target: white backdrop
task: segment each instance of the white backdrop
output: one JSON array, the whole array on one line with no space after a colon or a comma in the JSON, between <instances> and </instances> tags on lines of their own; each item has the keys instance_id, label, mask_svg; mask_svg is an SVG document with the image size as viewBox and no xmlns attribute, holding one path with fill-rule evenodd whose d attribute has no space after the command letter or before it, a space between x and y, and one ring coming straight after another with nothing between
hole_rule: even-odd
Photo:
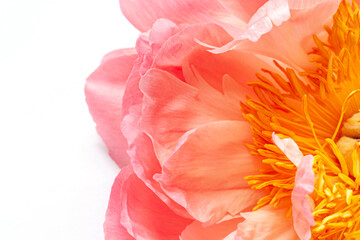
<instances>
[{"instance_id":1,"label":"white backdrop","mask_svg":"<svg viewBox=\"0 0 360 240\"><path fill-rule=\"evenodd\" d=\"M9 240L33 240L90 240L104 239L102 226L112 183L119 170L108 156L105 147L96 133L94 124L88 112L83 89L86 77L95 69L104 54L114 49L134 46L138 33L121 14L117 0L28 0L9 1L1 0L0 5L0 165L0 239Z\"/></svg>"}]
</instances>

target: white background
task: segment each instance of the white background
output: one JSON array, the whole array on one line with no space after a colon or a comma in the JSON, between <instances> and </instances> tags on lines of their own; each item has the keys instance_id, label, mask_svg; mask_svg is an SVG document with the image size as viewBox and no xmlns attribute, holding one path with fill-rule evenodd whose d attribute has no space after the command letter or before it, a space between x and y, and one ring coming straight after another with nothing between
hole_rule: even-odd
<instances>
[{"instance_id":1,"label":"white background","mask_svg":"<svg viewBox=\"0 0 360 240\"><path fill-rule=\"evenodd\" d=\"M81 240L104 239L102 226L112 183L119 170L108 156L106 148L96 133L94 124L88 112L83 91L86 77L97 67L103 55L114 49L134 46L138 33L122 15L117 0L20 0L16 1L0 0L0 239L9 240L25 240L29 239L46 240Z\"/></svg>"}]
</instances>

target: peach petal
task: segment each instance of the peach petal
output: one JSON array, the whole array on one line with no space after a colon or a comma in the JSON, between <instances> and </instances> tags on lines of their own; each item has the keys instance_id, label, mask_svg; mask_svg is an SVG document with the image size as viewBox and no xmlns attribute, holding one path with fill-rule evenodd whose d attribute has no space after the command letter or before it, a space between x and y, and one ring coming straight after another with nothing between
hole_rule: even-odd
<instances>
[{"instance_id":1,"label":"peach petal","mask_svg":"<svg viewBox=\"0 0 360 240\"><path fill-rule=\"evenodd\" d=\"M222 121L220 122L213 122L187 132L179 141L169 159L164 162L162 166L162 173L154 176L164 190L172 199L185 208L192 216L200 221L205 222L209 224L214 223L224 218L226 214L235 215L245 209L249 209L255 205L258 199L262 198L263 192L250 189L244 177L256 173L259 168L259 161L250 154L244 143L252 136L247 122L231 121Z\"/></svg>"},{"instance_id":2,"label":"peach petal","mask_svg":"<svg viewBox=\"0 0 360 240\"><path fill-rule=\"evenodd\" d=\"M242 121L215 121L201 126L195 129L189 131L182 136L170 157L162 164L162 174L158 178L162 183L188 190L231 189L234 188L248 188L248 184L243 178L246 176L257 173L260 166L258 158L250 153L244 143L252 139L252 135L249 123Z\"/></svg>"},{"instance_id":3,"label":"peach petal","mask_svg":"<svg viewBox=\"0 0 360 240\"><path fill-rule=\"evenodd\" d=\"M241 215L246 220L238 225L238 231L235 240L298 240L298 237L295 232L293 226L292 220L286 217L286 209L276 208L272 206L267 206L253 212L242 213Z\"/></svg>"},{"instance_id":4,"label":"peach petal","mask_svg":"<svg viewBox=\"0 0 360 240\"><path fill-rule=\"evenodd\" d=\"M178 79L172 75L164 71L153 69L141 80L140 87L144 95L143 110L140 125L141 129L151 136L152 136L155 142L158 157L161 162L165 161L169 157L180 137L186 132L192 129L207 123L219 120L242 120L242 114L239 104L239 100L227 98L221 93L209 86L205 81L201 80L202 86L198 89Z\"/></svg>"},{"instance_id":5,"label":"peach petal","mask_svg":"<svg viewBox=\"0 0 360 240\"><path fill-rule=\"evenodd\" d=\"M229 77L237 83L238 87L236 87L238 91L231 91L232 86L226 91L236 93L236 102L245 100L247 94L249 96L253 95L253 89L247 86L246 82L256 81L258 80L255 73L259 72L263 69L273 69L273 62L269 64L269 60L248 52L238 49L219 54L213 54L202 49L196 49L183 61L183 71L186 82L194 86L201 86L201 81L204 81L213 88L225 94L227 93L223 87L228 83Z\"/></svg>"},{"instance_id":6,"label":"peach petal","mask_svg":"<svg viewBox=\"0 0 360 240\"><path fill-rule=\"evenodd\" d=\"M126 153L127 143L121 132L120 125L123 116L121 112L122 99L124 92L125 85L137 55L134 49L123 49L112 52L104 57L100 66L88 77L85 88L86 100L91 114L97 125L97 131L102 138L109 150L110 155L119 166L123 166L129 162L129 158Z\"/></svg>"}]
</instances>

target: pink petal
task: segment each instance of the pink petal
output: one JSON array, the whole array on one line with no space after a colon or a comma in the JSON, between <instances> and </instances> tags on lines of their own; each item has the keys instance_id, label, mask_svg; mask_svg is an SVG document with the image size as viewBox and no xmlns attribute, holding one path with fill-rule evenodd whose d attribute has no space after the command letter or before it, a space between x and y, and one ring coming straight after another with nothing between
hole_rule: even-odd
<instances>
[{"instance_id":1,"label":"pink petal","mask_svg":"<svg viewBox=\"0 0 360 240\"><path fill-rule=\"evenodd\" d=\"M122 99L124 92L125 83L133 66L134 60L136 59L137 55L134 49L121 49L113 52L105 56L100 66L88 77L85 88L86 100L88 104L90 112L97 125L97 131L104 141L109 150L110 155L119 166L123 166L124 164L128 163L129 159L126 153L127 143L122 134L120 128L120 124L122 120L122 115L121 111Z\"/></svg>"},{"instance_id":2,"label":"pink petal","mask_svg":"<svg viewBox=\"0 0 360 240\"><path fill-rule=\"evenodd\" d=\"M123 13L132 24L138 29L143 32L148 30L158 18L166 18L178 24L185 24L208 23L216 23L218 22L230 28L234 26L240 29L244 26L244 22L240 19L230 14L228 10L216 0L199 0L201 1L184 0L180 1L176 0L163 0L159 1L143 0L120 0L120 5Z\"/></svg>"},{"instance_id":3,"label":"pink petal","mask_svg":"<svg viewBox=\"0 0 360 240\"><path fill-rule=\"evenodd\" d=\"M238 100L227 98L221 93L214 89L206 85L206 82L201 80L204 85L198 89L178 79L169 73L155 69L153 69L142 79L140 86L144 94L143 112L140 124L141 128L155 140L157 155L160 161L164 161L170 155L179 139L185 132L209 122L220 120L242 120L242 114Z\"/></svg>"},{"instance_id":4,"label":"pink petal","mask_svg":"<svg viewBox=\"0 0 360 240\"><path fill-rule=\"evenodd\" d=\"M293 206L292 211L293 218L295 231L296 231L301 240L309 240L311 237L311 226L315 226L315 222L312 213L311 207L308 200L307 196L313 192L314 188L315 178L314 173L312 169L313 163L313 156L307 155L302 159L300 164L297 170L295 180L295 186L292 192L291 198Z\"/></svg>"},{"instance_id":5,"label":"pink petal","mask_svg":"<svg viewBox=\"0 0 360 240\"><path fill-rule=\"evenodd\" d=\"M121 200L120 193L122 189L124 183L128 178L132 172L130 167L124 167L121 172L116 179L112 187L110 198L107 211L104 225L105 239L108 240L135 240L127 231L125 227L121 223L121 210L120 206Z\"/></svg>"},{"instance_id":6,"label":"pink petal","mask_svg":"<svg viewBox=\"0 0 360 240\"><path fill-rule=\"evenodd\" d=\"M303 155L298 146L291 138L280 139L274 132L272 135L272 138L274 142L279 148L288 158L294 165L298 167L300 164L303 158Z\"/></svg>"},{"instance_id":7,"label":"pink petal","mask_svg":"<svg viewBox=\"0 0 360 240\"><path fill-rule=\"evenodd\" d=\"M193 220L181 217L176 214L149 189L146 186L133 172L130 166L122 169L119 175L115 181L110 200L105 225L106 235L111 239L120 239L117 232L110 232L112 226L120 224L118 221L120 217L120 222L134 238L138 240L179 239L179 236L186 226L192 222ZM117 223L113 223L112 220L117 220Z\"/></svg>"},{"instance_id":8,"label":"pink petal","mask_svg":"<svg viewBox=\"0 0 360 240\"><path fill-rule=\"evenodd\" d=\"M241 214L246 220L238 225L238 231L237 236L234 240L297 240L298 238L295 232L293 227L293 223L292 219L286 218L286 209L276 209L271 206L266 206L256 211Z\"/></svg>"},{"instance_id":9,"label":"pink petal","mask_svg":"<svg viewBox=\"0 0 360 240\"><path fill-rule=\"evenodd\" d=\"M226 45L212 52L222 52L234 48L239 41L247 39L254 42L258 41L260 37L264 34L269 32L273 28L273 24L277 26L286 21L290 18L290 12L287 0L269 0L257 10L255 14L251 18L246 27L245 30L236 34L233 33L234 40Z\"/></svg>"},{"instance_id":10,"label":"pink petal","mask_svg":"<svg viewBox=\"0 0 360 240\"><path fill-rule=\"evenodd\" d=\"M184 217L191 217L183 207L179 205L165 194L163 190L158 182L154 180L154 175L161 172L161 167L157 158L154 152L154 148L151 140L146 134L142 133L136 136L133 142L129 147L128 153L131 159L131 163L136 174L147 186L150 189L163 201L174 211L178 214Z\"/></svg>"},{"instance_id":11,"label":"pink petal","mask_svg":"<svg viewBox=\"0 0 360 240\"><path fill-rule=\"evenodd\" d=\"M179 141L179 142L170 158L164 162L162 166L163 170L161 174L157 174L154 178L161 183L162 187L171 198L187 209L192 216L200 221L211 223L218 221L228 214L234 215L245 209L253 207L256 202L262 195L261 191L251 190L243 177L256 173L259 168L259 161L249 153L248 149L244 146L244 142L249 140L252 136L248 123L239 121L222 121L207 124L186 133Z\"/></svg>"},{"instance_id":12,"label":"pink petal","mask_svg":"<svg viewBox=\"0 0 360 240\"><path fill-rule=\"evenodd\" d=\"M281 139L273 133L273 141L298 168L296 173L295 180L295 186L292 192L291 198L293 206L292 208L292 212L295 230L301 240L309 240L311 237L311 231L310 227L316 225L313 217L311 207L307 195L311 194L314 190L315 178L314 173L312 168L313 162L313 156L309 155L304 157L297 145L291 138Z\"/></svg>"},{"instance_id":13,"label":"pink petal","mask_svg":"<svg viewBox=\"0 0 360 240\"><path fill-rule=\"evenodd\" d=\"M309 64L307 53L311 51L314 45L313 40L313 34L321 34L325 32L323 27L325 24L330 25L332 21L332 16L335 12L341 0L305 0L301 1L297 0L289 1L288 10L290 9L290 15L285 14L287 2L277 1L277 5L268 1L263 7L267 4L266 11L260 8L250 21L245 32L242 32L240 36L235 36L235 40L221 48L213 50L213 52L222 52L236 47L250 52L260 54L275 59L279 60L293 67L311 68L311 64ZM263 13L272 13L271 17L267 15ZM271 23L273 23L278 27L273 27ZM258 42L251 42L247 40L256 41ZM280 21L283 24L279 25Z\"/></svg>"},{"instance_id":14,"label":"pink petal","mask_svg":"<svg viewBox=\"0 0 360 240\"><path fill-rule=\"evenodd\" d=\"M231 13L246 22L248 22L250 19L256 12L259 8L267 2L267 0L248 1L246 0L219 0L220 3Z\"/></svg>"},{"instance_id":15,"label":"pink petal","mask_svg":"<svg viewBox=\"0 0 360 240\"><path fill-rule=\"evenodd\" d=\"M213 54L201 48L193 51L183 62L183 69L185 81L193 86L200 88L203 87L202 81L204 81L213 88L224 94L230 93L234 95L237 103L241 100L245 100L246 95L250 96L254 95L253 89L247 86L247 82L257 81L256 73L260 72L262 68L267 69L273 68L273 63L269 64L267 60L256 55L242 50L243 49L234 49L234 50L219 54ZM229 83L229 78L233 79L233 83ZM239 85L234 88L234 84ZM231 85L228 89L226 85Z\"/></svg>"},{"instance_id":16,"label":"pink petal","mask_svg":"<svg viewBox=\"0 0 360 240\"><path fill-rule=\"evenodd\" d=\"M242 220L238 219L233 219L231 220L212 225L208 226L203 226L205 225L197 221L195 221L186 227L186 229L182 232L181 236L181 240L218 240L223 239L225 238L235 230L237 229L237 224Z\"/></svg>"}]
</instances>

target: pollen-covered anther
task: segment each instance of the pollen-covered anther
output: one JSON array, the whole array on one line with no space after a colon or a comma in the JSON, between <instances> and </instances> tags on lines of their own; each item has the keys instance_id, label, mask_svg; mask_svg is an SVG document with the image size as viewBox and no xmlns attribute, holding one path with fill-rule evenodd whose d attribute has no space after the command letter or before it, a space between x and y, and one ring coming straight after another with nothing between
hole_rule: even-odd
<instances>
[{"instance_id":1,"label":"pollen-covered anther","mask_svg":"<svg viewBox=\"0 0 360 240\"><path fill-rule=\"evenodd\" d=\"M347 119L342 128L342 135L347 137L356 139L360 139L360 112L357 113L356 113L351 117L348 119Z\"/></svg>"}]
</instances>

